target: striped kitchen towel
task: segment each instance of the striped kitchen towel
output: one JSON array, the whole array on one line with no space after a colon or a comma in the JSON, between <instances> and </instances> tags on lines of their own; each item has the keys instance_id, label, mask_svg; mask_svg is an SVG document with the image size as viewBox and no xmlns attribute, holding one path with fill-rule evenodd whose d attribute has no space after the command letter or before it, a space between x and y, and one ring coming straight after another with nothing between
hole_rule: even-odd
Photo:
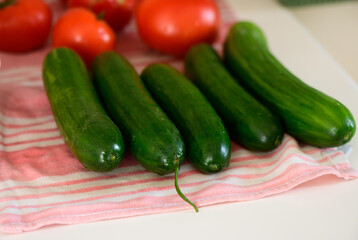
<instances>
[{"instance_id":1,"label":"striped kitchen towel","mask_svg":"<svg viewBox=\"0 0 358 240\"><path fill-rule=\"evenodd\" d=\"M76 160L64 143L55 124L42 82L41 71L43 58L51 48L48 46L35 52L18 55L0 53L1 66L0 73L0 231L11 233L34 230L52 224L71 224L134 216L183 210L192 208L178 196L175 190L173 175L159 176L149 172L139 165L131 155L127 154L119 167L108 173L96 173L88 171ZM232 157L230 167L219 173L211 175L202 174L193 168L186 160L180 169L179 182L182 191L199 207L226 202L252 200L284 192L302 183L326 174L332 174L347 180L357 178L357 174L351 167L345 153L336 148L320 149L305 145L298 144L292 137L285 135L282 145L274 151L267 153L251 152L232 142ZM117 51L127 57L140 72L149 63L161 61L182 69L182 60L154 52L139 41L133 22L119 37ZM235 19L224 1L218 1L223 19L221 31L214 46L220 51L223 39L228 29ZM57 17L63 9L57 2L52 1L51 5Z\"/></svg>"}]
</instances>

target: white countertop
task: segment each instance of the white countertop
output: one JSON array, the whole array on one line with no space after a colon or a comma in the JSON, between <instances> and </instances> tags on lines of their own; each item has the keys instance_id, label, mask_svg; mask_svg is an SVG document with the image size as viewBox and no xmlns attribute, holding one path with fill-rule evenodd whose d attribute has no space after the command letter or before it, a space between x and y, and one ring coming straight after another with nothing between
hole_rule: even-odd
<instances>
[{"instance_id":1,"label":"white countertop","mask_svg":"<svg viewBox=\"0 0 358 240\"><path fill-rule=\"evenodd\" d=\"M0 239L52 240L61 239L84 239L88 240L101 239L210 239L282 239L299 240L322 239L326 240L335 239L358 240L358 181L344 181L332 176L325 176L304 184L288 192L254 201L226 204L200 208L199 214L188 211L104 221L86 224L47 227L31 232L12 235L0 233ZM358 95L358 69L352 65L358 62L358 49L357 45L358 29L353 27L358 20L358 14L347 14L347 10L358 12L358 2L319 5L289 9L280 6L275 0L229 0L230 5L235 9L240 19L251 20L259 24L265 32L273 52L290 70L306 82L343 102L352 112L356 120L358 120L358 108L356 104ZM358 139L357 134L350 143L353 147L350 157L353 167L358 169ZM333 27L327 30L326 24ZM354 76L356 82L349 76Z\"/></svg>"},{"instance_id":2,"label":"white countertop","mask_svg":"<svg viewBox=\"0 0 358 240\"><path fill-rule=\"evenodd\" d=\"M288 8L312 35L334 58L354 80L358 83L358 69L357 65L358 59L358 49L357 45L358 41L358 1L342 1L344 2L307 5L300 7L294 7Z\"/></svg>"}]
</instances>

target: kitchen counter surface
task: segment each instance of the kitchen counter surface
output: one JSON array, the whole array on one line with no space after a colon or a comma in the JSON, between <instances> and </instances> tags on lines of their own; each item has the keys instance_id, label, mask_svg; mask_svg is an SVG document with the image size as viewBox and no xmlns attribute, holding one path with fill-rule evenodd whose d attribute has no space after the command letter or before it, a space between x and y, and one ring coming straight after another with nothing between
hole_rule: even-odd
<instances>
[{"instance_id":1,"label":"kitchen counter surface","mask_svg":"<svg viewBox=\"0 0 358 240\"><path fill-rule=\"evenodd\" d=\"M358 48L356 47L358 40L358 1L342 1L344 2L307 5L300 7L292 7L288 9L304 26L312 35L342 67L358 84L358 70L357 66L358 58Z\"/></svg>"}]
</instances>

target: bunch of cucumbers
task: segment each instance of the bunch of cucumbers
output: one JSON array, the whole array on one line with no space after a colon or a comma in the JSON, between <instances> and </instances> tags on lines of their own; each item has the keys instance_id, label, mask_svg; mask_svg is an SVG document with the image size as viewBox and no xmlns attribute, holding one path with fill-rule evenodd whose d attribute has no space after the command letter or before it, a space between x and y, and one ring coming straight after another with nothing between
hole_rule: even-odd
<instances>
[{"instance_id":1,"label":"bunch of cucumbers","mask_svg":"<svg viewBox=\"0 0 358 240\"><path fill-rule=\"evenodd\" d=\"M229 166L231 150L230 145L230 137L246 148L255 151L271 151L280 145L285 132L302 142L323 148L343 145L353 137L356 129L355 122L351 113L342 103L305 84L284 67L272 54L268 48L264 34L254 23L241 21L233 25L225 41L223 62L212 46L205 44L199 44L191 48L185 58L185 75L169 65L158 63L147 66L140 76L133 67L125 58L114 52L106 52L97 56L92 65L92 78L79 56L73 51L67 48L58 48L53 50L46 56L43 67L43 80L51 107L58 127L66 143L79 161L89 170L100 172L109 171L117 167L123 158L125 147L129 149L133 155L144 168L161 176L175 172L175 186L179 195L197 210L196 206L187 199L181 192L178 185L178 171L185 157L200 171L207 174L218 172Z\"/></svg>"}]
</instances>

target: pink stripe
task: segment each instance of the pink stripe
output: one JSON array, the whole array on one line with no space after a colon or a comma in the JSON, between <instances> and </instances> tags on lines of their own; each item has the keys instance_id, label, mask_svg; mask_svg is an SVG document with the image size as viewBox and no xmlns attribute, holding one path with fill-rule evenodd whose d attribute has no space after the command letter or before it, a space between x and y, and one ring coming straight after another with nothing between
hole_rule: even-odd
<instances>
[{"instance_id":1,"label":"pink stripe","mask_svg":"<svg viewBox=\"0 0 358 240\"><path fill-rule=\"evenodd\" d=\"M282 161L282 157L285 153L284 151L282 152L281 152L279 156L276 157L276 160L263 162L261 163L250 164L246 164L240 165L241 167L260 168L269 166L274 164L278 162L278 161ZM239 162L243 161L250 160L267 159L266 158L265 156L261 156L249 155L251 156L239 157L235 158L230 161L233 162ZM315 160L305 157L305 161L313 163L322 163L326 161L328 160L325 158L319 160ZM343 157L344 153L340 151L336 152L330 156L334 157L342 155ZM289 149L293 148L298 149L296 145L294 144L290 144L292 145L289 145L284 149L285 151ZM300 156L300 158L303 158L303 156L296 154L292 154L295 155Z\"/></svg>"},{"instance_id":2,"label":"pink stripe","mask_svg":"<svg viewBox=\"0 0 358 240\"><path fill-rule=\"evenodd\" d=\"M335 147L322 149L313 147L312 146L308 148L301 148L301 151L307 154L312 155L316 154L320 152L336 151L337 151L337 147L336 149Z\"/></svg>"},{"instance_id":3,"label":"pink stripe","mask_svg":"<svg viewBox=\"0 0 358 240\"><path fill-rule=\"evenodd\" d=\"M70 170L70 168L63 168L53 167L54 163L56 163L56 159L64 159L62 151L68 152L66 145L60 144L60 150L55 151L52 155L47 154L52 151L53 148L49 147L41 150L32 148L25 150L8 153L3 153L4 158L8 159L7 162L0 162L0 166L4 169L8 168L10 171L6 171L0 175L0 180L12 179L15 180L31 180L40 177L45 173L49 174L49 176L54 175L64 175L80 171L84 171L82 166L78 169L68 172L64 171L67 169ZM30 161L37 166L39 171L30 170L27 168L22 167L23 162L18 159L24 159L24 161ZM65 158L70 166L73 166L73 164L78 162L75 158ZM14 168L19 170L21 169L23 171L15 171L19 176L17 176L11 172L15 172L10 170ZM42 164L37 164L33 159L38 159L41 163ZM47 156L53 156L53 161ZM45 157L44 161L41 160ZM38 154L39 151L42 154ZM35 156L32 159L31 156ZM58 155L53 155L56 153ZM235 146L235 143L232 144Z\"/></svg>"},{"instance_id":4,"label":"pink stripe","mask_svg":"<svg viewBox=\"0 0 358 240\"><path fill-rule=\"evenodd\" d=\"M250 160L271 158L278 154L278 152L283 151L283 147L285 150L289 148L297 148L299 151L304 153L308 155L312 155L316 154L320 152L335 151L338 149L334 148L328 148L322 149L310 146L309 148L302 148L298 145L296 140L290 136L286 134L285 135L284 140L279 147L272 151L268 153L261 152L259 156L254 154L247 156L242 156L236 157L231 159L231 162L236 162ZM239 145L233 141L231 141L231 149L233 154L237 154L237 152L242 151L249 151L249 150ZM288 146L287 148L287 144L291 142L293 142ZM282 155L281 153L280 156Z\"/></svg>"},{"instance_id":5,"label":"pink stripe","mask_svg":"<svg viewBox=\"0 0 358 240\"><path fill-rule=\"evenodd\" d=\"M6 61L2 61L2 63L1 67L4 71L16 68L20 68L24 66L32 67L31 66L41 69L42 62L44 58L45 55L51 50L51 46L47 44L47 46L36 51L34 51L28 54L21 54L20 58L18 54L12 54L0 53L1 60L2 59L6 59Z\"/></svg>"},{"instance_id":6,"label":"pink stripe","mask_svg":"<svg viewBox=\"0 0 358 240\"><path fill-rule=\"evenodd\" d=\"M274 150L270 152L266 153L262 152L258 152L250 151L244 148L235 151L232 151L232 155L237 155L239 151L245 151L251 154L247 156L242 156L236 157L231 159L231 162L237 162L245 160L256 159L265 159L274 157L276 155L284 149L288 144L288 143L292 142L292 145L296 146L297 149L297 146L296 141L291 137L289 137L287 136L280 146ZM261 154L260 155L256 155L251 153Z\"/></svg>"},{"instance_id":7,"label":"pink stripe","mask_svg":"<svg viewBox=\"0 0 358 240\"><path fill-rule=\"evenodd\" d=\"M0 192L8 190L18 189L25 188L32 188L37 189L49 187L54 186L60 186L65 185L82 183L94 181L101 180L122 176L123 173L119 173L119 174L107 176L97 177L71 181L70 182L66 181L61 183L51 184L44 185L31 187L29 186L18 186L15 188L8 188L0 190ZM282 153L276 160L263 163L255 164L251 164L241 165L235 168L243 167L258 168L262 167L266 167L274 164L281 160ZM315 163L317 162L322 163L328 160L332 157L343 155L343 153L339 152L328 156L325 158L318 160L314 160L316 161L308 159L305 160L311 162ZM247 156L245 157L239 157L231 160L231 162L237 162L249 159L261 159L265 157L263 156ZM186 176L190 176L191 174L183 173L181 173L181 177ZM130 166L138 165L134 160L132 165ZM143 169L142 173L145 174L148 172L144 170ZM196 171L191 171L192 174L196 173ZM283 144L286 144L290 141L288 140ZM190 163L186 162L183 165L183 166ZM292 147L292 144L291 146L288 147Z\"/></svg>"},{"instance_id":8,"label":"pink stripe","mask_svg":"<svg viewBox=\"0 0 358 240\"><path fill-rule=\"evenodd\" d=\"M11 152L0 152L0 169L1 169L0 176L0 181L12 180L17 181L27 181L36 179L43 176L58 176L65 175L76 172L84 172L86 171L76 158L72 154L66 145L60 144L61 145L52 146L44 148L34 147L23 150ZM61 161L61 167L59 167L59 161Z\"/></svg>"},{"instance_id":9,"label":"pink stripe","mask_svg":"<svg viewBox=\"0 0 358 240\"><path fill-rule=\"evenodd\" d=\"M269 171L261 174L253 174L239 175L235 175L239 178L244 179L250 179L262 177L267 175L273 172L285 162L293 157L297 157L302 160L313 163L317 164L317 161L321 161L319 162L321 163L325 162L337 156L344 155L342 152L335 152L319 160L315 161L309 158L297 155L298 154L290 154L286 156L283 158L270 162L269 161L270 164L268 166L278 162L278 160L280 161L279 164ZM257 168L259 167L255 166L257 164L252 164L254 165L247 165L233 166L228 169L223 170L224 172L229 170L241 168L245 167L250 168ZM179 180L180 179L189 176L195 173L197 171L187 171L187 172L180 174Z\"/></svg>"},{"instance_id":10,"label":"pink stripe","mask_svg":"<svg viewBox=\"0 0 358 240\"><path fill-rule=\"evenodd\" d=\"M245 179L249 179L261 177L265 176L273 172L287 160L293 157L298 157L298 158L307 162L312 162L318 164L314 161L313 161L309 158L297 155L298 154L290 154L288 155L282 159L281 160L277 166L276 166L271 170L265 173L259 174L251 174L241 175L241 178ZM327 161L331 159L330 156L328 156L320 160L323 162ZM236 166L238 167L233 167L230 169L241 168L242 168L242 166ZM336 154L334 155L339 155L340 153Z\"/></svg>"},{"instance_id":11,"label":"pink stripe","mask_svg":"<svg viewBox=\"0 0 358 240\"><path fill-rule=\"evenodd\" d=\"M124 172L112 175L107 175L90 178L84 178L75 180L59 182L49 184L34 186L29 186L25 185L0 189L0 192L4 192L6 191L13 190L12 191L26 188L27 189L44 189L54 187L73 185L85 183L98 181L102 181L108 179L118 178L136 175L143 174L148 174L148 170L142 169L144 170L139 170L131 172Z\"/></svg>"},{"instance_id":12,"label":"pink stripe","mask_svg":"<svg viewBox=\"0 0 358 240\"><path fill-rule=\"evenodd\" d=\"M104 195L111 198L115 196L123 196L130 195L143 192L160 191L164 191L173 188L174 190L174 179L172 185L160 187L151 187L139 190L131 191L120 193ZM43 194L40 196L36 196L36 194L19 197L12 198L8 198L7 200L22 199L28 199L34 197L35 199L52 196L59 195L67 195L77 193L83 193L89 191L82 189L81 190L77 190L65 192L53 193ZM130 185L152 182L159 182L168 180L169 177L165 177L161 178L156 177L151 179L132 181ZM125 186L129 186L125 183L121 183L117 184L107 185L103 187L92 187L90 191L98 190L116 187ZM83 198L78 200L68 201L62 202L62 204L76 203L85 201ZM36 205L35 207L56 206L61 203L53 203L51 204ZM87 201L102 199L104 196L96 196L87 198ZM6 206L2 208L1 207L0 212L9 207ZM18 208L27 208L31 206L22 206ZM0 202L3 202L3 198Z\"/></svg>"},{"instance_id":13,"label":"pink stripe","mask_svg":"<svg viewBox=\"0 0 358 240\"><path fill-rule=\"evenodd\" d=\"M321 149L317 148L307 149L302 149L302 148L299 150L306 154L311 155L313 155L322 151L324 151ZM325 152L327 149L324 150Z\"/></svg>"},{"instance_id":14,"label":"pink stripe","mask_svg":"<svg viewBox=\"0 0 358 240\"><path fill-rule=\"evenodd\" d=\"M22 189L43 189L53 187L73 185L78 184L97 181L102 181L107 179L118 178L134 175L145 174L149 174L149 171L143 168L143 170L135 170L132 172L122 172L117 174L109 175L102 175L97 177L87 178L83 178L75 180L70 181L66 181L49 184L40 185L36 186L21 185L13 187L6 188L0 189L0 192ZM132 157L131 158L128 162L128 158L124 158L123 162L121 163L120 168L124 171L128 171L124 168L136 166L140 166L138 162ZM182 165L183 166L191 164L187 161L186 160Z\"/></svg>"},{"instance_id":15,"label":"pink stripe","mask_svg":"<svg viewBox=\"0 0 358 240\"><path fill-rule=\"evenodd\" d=\"M8 214L4 215L7 220L3 221L0 218L0 223L2 226L0 229L5 232L14 232L12 233L33 230L42 226L52 224L70 224L79 223L79 221L83 221L88 222L97 221L101 219L107 219L150 214L155 213L160 213L183 210L187 208L186 204L172 196L172 200L168 201L168 198L162 197L144 197L136 199L135 204L142 204L144 207L135 207L130 203L104 203L84 205L85 206L71 207L53 208L33 217L30 216L25 218L14 214ZM65 211L70 211L72 215L64 215ZM159 201L161 204L155 205L151 204Z\"/></svg>"},{"instance_id":16,"label":"pink stripe","mask_svg":"<svg viewBox=\"0 0 358 240\"><path fill-rule=\"evenodd\" d=\"M40 147L34 147L23 150L11 152L0 152L0 170L0 181L5 181L9 180L18 181L30 181L45 176L63 176L74 173L81 172L89 172L82 165L73 155L65 144L59 144L61 145L49 146L44 148ZM120 166L122 168L130 166L135 166L139 165L132 155L126 154Z\"/></svg>"},{"instance_id":17,"label":"pink stripe","mask_svg":"<svg viewBox=\"0 0 358 240\"><path fill-rule=\"evenodd\" d=\"M103 219L116 212L124 212L129 209L129 215L120 214L114 217L120 217L133 216L135 213L134 209L140 209L141 216L143 208L152 209L157 206L166 212L170 209L175 212L179 210L174 206L181 205L185 210L191 207L179 199L175 194L163 197L143 197L133 200L111 203L103 203L89 204L78 206L66 206L43 210L35 213L31 213L23 215L11 214L2 214L3 218L0 218L0 222L3 226L3 231L15 231L20 225L22 230L24 226L39 228L43 219L48 225L48 218L67 218L72 223L75 215L79 222L89 222L85 215L93 216L93 214L100 214L105 211L105 215L98 219ZM287 169L282 175L281 181L264 189L259 188L254 191L243 191L238 186L230 184L214 184L194 194L186 194L200 207L221 202L236 201L242 201L260 198L269 195L289 190L303 182L327 174L333 174L341 177L342 174L331 168L323 168L317 167L313 168L305 165L301 165L293 168L294 172ZM68 212L72 215L63 215ZM307 167L311 172L307 173ZM214 190L215 195L211 194ZM60 223L57 219L56 223ZM79 217L81 214L83 218ZM69 223L65 221L63 223Z\"/></svg>"},{"instance_id":18,"label":"pink stripe","mask_svg":"<svg viewBox=\"0 0 358 240\"><path fill-rule=\"evenodd\" d=\"M231 21L236 21L238 20L235 15L233 11L231 11L231 6L225 1L216 1L221 4L219 5L221 10L221 12L225 11L225 14L230 15Z\"/></svg>"},{"instance_id":19,"label":"pink stripe","mask_svg":"<svg viewBox=\"0 0 358 240\"><path fill-rule=\"evenodd\" d=\"M34 194L22 195L14 197L8 197L2 198L1 197L0 202L4 202L13 200L30 199L36 199L60 195L67 195L81 193L89 192L99 190L107 189L111 188L127 186L141 184L151 182L159 182L168 180L168 177L164 177L160 178L156 177L153 177L153 178L141 180L136 180L122 183L112 184L101 186L97 186L86 188L60 192L47 193L39 194ZM121 193L119 194L123 195L128 195L143 191L147 191L147 189L136 191L132 191ZM155 187L156 190L166 190L166 189L171 186L167 186L163 187ZM1 209L0 209L1 212L3 210Z\"/></svg>"},{"instance_id":20,"label":"pink stripe","mask_svg":"<svg viewBox=\"0 0 358 240\"><path fill-rule=\"evenodd\" d=\"M352 173L346 176L342 173L331 167L313 166L308 166L304 164L295 164L289 166L278 176L263 183L249 186L243 186L235 184L229 182L221 183L214 183L213 185L209 186L202 190L195 193L185 194L193 200L197 200L201 192L206 191L206 189L210 188L210 191L207 192L207 196L217 196L217 194L212 188L216 185L221 187L217 187L222 190L226 186L231 186L235 188L235 191L230 191L242 194L248 194L265 190L272 188L272 187L280 185L285 182L290 181L298 176L304 176L310 173L317 171L329 171L334 174L341 177L357 177L357 174ZM0 212L9 207L17 209L30 208L38 208L56 206L71 204L96 200L112 198L144 192L158 191L167 190L173 188L172 184L167 186L150 188L129 192L104 195L80 199L80 200L67 201L50 204L20 206L13 206L9 205L2 208ZM213 182L217 180L223 180L233 178L240 178L236 175L227 175L220 178L212 179L207 180L188 184L182 184L179 186L183 189L189 187L199 186L205 183L209 182ZM350 169L350 164L343 164L340 168ZM226 190L222 192L227 193ZM154 179L158 180L157 178Z\"/></svg>"},{"instance_id":21,"label":"pink stripe","mask_svg":"<svg viewBox=\"0 0 358 240\"><path fill-rule=\"evenodd\" d=\"M6 110L3 115L10 117L33 118L52 115L46 93L42 86L35 86L31 87L25 86L19 86L11 88L0 88L0 97L2 100L0 103L0 109ZM29 79L24 78L28 81Z\"/></svg>"},{"instance_id":22,"label":"pink stripe","mask_svg":"<svg viewBox=\"0 0 358 240\"><path fill-rule=\"evenodd\" d=\"M159 181L167 180L167 178L153 178L151 179L139 180L122 183L106 185L104 186L99 186L80 189L69 191L60 192L52 193L34 194L24 195L19 195L15 197L8 197L0 199L0 202L21 199L29 199L33 198L35 199L47 197L51 196L62 195L74 194L79 193L105 189L124 186L135 185L145 183L152 181L154 182ZM273 172L285 162L293 157L298 157L303 160L310 162L315 162L310 159L294 154L290 154L283 158L279 164L272 169L267 172L259 174L255 174L235 175L239 178L244 179L250 179L262 177L267 175ZM180 174L180 179L186 177L200 173L196 170L190 170ZM231 167L230 170L244 167L242 166L237 166L235 167ZM324 158L326 161L330 159L330 155ZM338 154L332 154L333 157Z\"/></svg>"},{"instance_id":23,"label":"pink stripe","mask_svg":"<svg viewBox=\"0 0 358 240\"><path fill-rule=\"evenodd\" d=\"M233 141L231 141L231 151L232 153L240 150L245 150L245 148L237 143Z\"/></svg>"},{"instance_id":24,"label":"pink stripe","mask_svg":"<svg viewBox=\"0 0 358 240\"><path fill-rule=\"evenodd\" d=\"M263 177L268 175L273 172L288 160L292 158L293 157L298 157L302 160L309 162L311 162L315 163L317 162L310 160L312 159L306 158L295 154L292 154L288 155L284 158L280 160L279 164L272 169L267 172L259 174L252 174L238 175L234 175L238 178L243 179L251 179ZM180 174L179 179L193 175L199 173L195 170L191 170ZM251 168L251 166L249 165L245 166L239 165L241 166L232 166L228 169L223 170L223 172L235 169L243 168L244 167ZM322 163L331 159L331 156L326 156L325 158L321 159L321 163ZM337 153L338 154L332 154L332 157L335 157L337 155L341 155ZM253 166L252 168L258 168L254 166ZM291 163L294 164L298 164L296 163ZM298 163L301 164L303 163ZM308 165L311 166L313 165Z\"/></svg>"},{"instance_id":25,"label":"pink stripe","mask_svg":"<svg viewBox=\"0 0 358 240\"><path fill-rule=\"evenodd\" d=\"M109 178L116 177L120 176L122 173L114 175L91 178L84 179L67 182L69 181L66 181L61 183L51 184L44 185L31 187L32 186L18 186L15 188L8 188L0 190L0 192L10 190L25 188L32 188L37 189L49 187L54 186L59 186L73 184L89 182L93 181L102 180ZM256 168L260 166L267 166L275 164L276 162L280 160L279 156L276 161L271 161L261 164L253 164L241 165L241 167L251 167ZM249 159L260 159L265 157L263 156L247 156L245 157L240 157L232 159L231 162L237 162ZM288 139L288 140L283 143L282 146L288 143L290 139ZM130 166L132 166L136 165L136 161L134 160L132 165ZM186 162L184 162L183 166L190 163ZM141 173L146 174L146 170ZM182 172L180 176L184 176Z\"/></svg>"}]
</instances>

